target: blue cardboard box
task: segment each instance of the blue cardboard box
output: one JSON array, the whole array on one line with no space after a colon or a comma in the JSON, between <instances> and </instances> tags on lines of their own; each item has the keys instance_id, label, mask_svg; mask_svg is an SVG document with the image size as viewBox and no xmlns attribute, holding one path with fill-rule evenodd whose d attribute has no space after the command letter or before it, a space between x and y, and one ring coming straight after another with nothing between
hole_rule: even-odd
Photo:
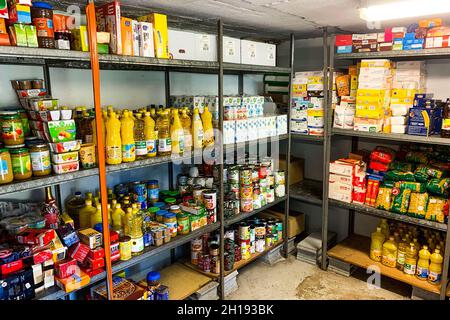
<instances>
[{"instance_id":1,"label":"blue cardboard box","mask_svg":"<svg viewBox=\"0 0 450 320\"><path fill-rule=\"evenodd\" d=\"M352 53L353 48L350 44L350 46L338 46L337 49L337 53L340 54L348 53Z\"/></svg>"}]
</instances>

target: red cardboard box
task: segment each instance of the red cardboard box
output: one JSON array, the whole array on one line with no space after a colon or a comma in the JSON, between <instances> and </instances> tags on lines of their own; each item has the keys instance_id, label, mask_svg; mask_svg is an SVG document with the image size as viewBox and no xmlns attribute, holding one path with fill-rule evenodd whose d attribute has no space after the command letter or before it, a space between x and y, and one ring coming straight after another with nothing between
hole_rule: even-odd
<instances>
[{"instance_id":1,"label":"red cardboard box","mask_svg":"<svg viewBox=\"0 0 450 320\"><path fill-rule=\"evenodd\" d=\"M69 259L57 263L55 266L55 275L59 278L66 278L76 273L77 269L77 261L74 259Z\"/></svg>"},{"instance_id":2,"label":"red cardboard box","mask_svg":"<svg viewBox=\"0 0 450 320\"><path fill-rule=\"evenodd\" d=\"M89 252L88 258L95 260L96 259L100 259L104 258L105 254L105 252L103 248L101 247L99 247L95 249L91 249Z\"/></svg>"},{"instance_id":3,"label":"red cardboard box","mask_svg":"<svg viewBox=\"0 0 450 320\"><path fill-rule=\"evenodd\" d=\"M392 28L385 28L384 37L384 42L393 42L394 36L393 38Z\"/></svg>"},{"instance_id":4,"label":"red cardboard box","mask_svg":"<svg viewBox=\"0 0 450 320\"><path fill-rule=\"evenodd\" d=\"M113 243L119 242L119 233L118 233L115 231L110 231L110 242Z\"/></svg>"},{"instance_id":5,"label":"red cardboard box","mask_svg":"<svg viewBox=\"0 0 450 320\"><path fill-rule=\"evenodd\" d=\"M83 268L82 271L87 274L90 278L92 278L97 275L102 273L103 271L104 273L104 269L101 268L94 270L90 268Z\"/></svg>"},{"instance_id":6,"label":"red cardboard box","mask_svg":"<svg viewBox=\"0 0 450 320\"><path fill-rule=\"evenodd\" d=\"M96 259L92 259L88 257L87 259L88 263L90 269L95 270L101 268L102 268L106 265L105 264L104 258Z\"/></svg>"},{"instance_id":7,"label":"red cardboard box","mask_svg":"<svg viewBox=\"0 0 450 320\"><path fill-rule=\"evenodd\" d=\"M33 256L33 260L34 264L40 264L44 262L52 259L53 257L52 251L48 249L35 253Z\"/></svg>"},{"instance_id":8,"label":"red cardboard box","mask_svg":"<svg viewBox=\"0 0 450 320\"><path fill-rule=\"evenodd\" d=\"M81 263L84 263L88 255L90 250L89 246L82 243L79 243L75 245L70 249L69 255L71 258L76 260Z\"/></svg>"},{"instance_id":9,"label":"red cardboard box","mask_svg":"<svg viewBox=\"0 0 450 320\"><path fill-rule=\"evenodd\" d=\"M22 259L20 259L9 263L3 264L0 267L1 275L3 276L19 271L23 268L23 263Z\"/></svg>"},{"instance_id":10,"label":"red cardboard box","mask_svg":"<svg viewBox=\"0 0 450 320\"><path fill-rule=\"evenodd\" d=\"M335 42L335 46L348 46L352 45L352 36L351 34L349 35L336 35Z\"/></svg>"},{"instance_id":11,"label":"red cardboard box","mask_svg":"<svg viewBox=\"0 0 450 320\"><path fill-rule=\"evenodd\" d=\"M122 53L121 21L121 14L120 1L116 0L96 9L98 31L103 32L109 32L111 36L110 39L110 52L116 54L121 55Z\"/></svg>"},{"instance_id":12,"label":"red cardboard box","mask_svg":"<svg viewBox=\"0 0 450 320\"><path fill-rule=\"evenodd\" d=\"M27 229L27 230L23 232L17 236L17 241L22 244L45 246L49 244L55 237L55 231L52 229Z\"/></svg>"}]
</instances>

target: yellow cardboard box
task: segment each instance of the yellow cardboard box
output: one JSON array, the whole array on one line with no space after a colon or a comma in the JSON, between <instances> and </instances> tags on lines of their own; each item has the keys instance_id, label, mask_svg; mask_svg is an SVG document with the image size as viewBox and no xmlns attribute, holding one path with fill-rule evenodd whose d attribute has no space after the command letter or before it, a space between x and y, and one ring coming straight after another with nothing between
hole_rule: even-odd
<instances>
[{"instance_id":1,"label":"yellow cardboard box","mask_svg":"<svg viewBox=\"0 0 450 320\"><path fill-rule=\"evenodd\" d=\"M153 13L148 15L138 18L138 21L143 22L148 22L153 24L153 32L155 52L155 57L158 58L168 59L169 57L168 33L167 20L167 15L157 13Z\"/></svg>"},{"instance_id":2,"label":"yellow cardboard box","mask_svg":"<svg viewBox=\"0 0 450 320\"><path fill-rule=\"evenodd\" d=\"M130 18L121 17L121 31L122 51L122 55L133 56L133 32L132 21L134 21Z\"/></svg>"},{"instance_id":3,"label":"yellow cardboard box","mask_svg":"<svg viewBox=\"0 0 450 320\"><path fill-rule=\"evenodd\" d=\"M408 89L393 89L391 93L391 97L394 98L405 98L414 99L416 92L416 90Z\"/></svg>"}]
</instances>

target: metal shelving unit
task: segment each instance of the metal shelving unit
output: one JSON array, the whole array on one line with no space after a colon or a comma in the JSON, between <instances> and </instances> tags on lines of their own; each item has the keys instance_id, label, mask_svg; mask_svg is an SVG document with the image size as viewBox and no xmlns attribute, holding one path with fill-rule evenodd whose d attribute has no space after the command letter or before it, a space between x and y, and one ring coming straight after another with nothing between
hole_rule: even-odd
<instances>
[{"instance_id":1,"label":"metal shelving unit","mask_svg":"<svg viewBox=\"0 0 450 320\"><path fill-rule=\"evenodd\" d=\"M306 134L291 133L291 139L295 141L310 142L314 143L318 143L322 144L324 142L324 138L323 136L305 135Z\"/></svg>"},{"instance_id":2,"label":"metal shelving unit","mask_svg":"<svg viewBox=\"0 0 450 320\"><path fill-rule=\"evenodd\" d=\"M93 58L89 52L13 47L0 47L0 64L42 66L47 90L51 94L50 68L94 69L93 76L98 76L98 71L96 65L103 70L144 70L161 71L165 72L166 100L167 106L170 95L170 72L182 72L216 74L218 78L219 114L219 129L223 132L223 82L224 74L236 74L239 78L239 95L244 93L243 82L244 74L283 73L292 73L294 48L293 43L295 37L291 36L291 62L289 68L224 63L222 55L223 27L222 23L219 19L218 24L218 62L175 60L111 55L99 55ZM106 279L111 279L112 274L119 272L148 259L162 252L171 250L173 262L175 248L189 242L205 233L220 231L221 245L223 242L225 225L229 226L234 221L240 221L274 205L284 202L285 208L286 222L289 213L288 190L286 190L287 195L264 207L249 214L243 214L226 221L223 215L223 169L224 149L245 147L255 144L260 144L260 141L251 141L240 144L219 145L220 183L221 188L218 198L218 222L197 230L185 236L178 236L170 242L159 247L148 248L144 253L127 261L115 263L100 274L92 278L90 284L85 287ZM168 178L170 187L173 187L173 165L192 159L193 154L185 154L181 158L163 157L151 158L130 163L125 163L106 167L104 173L97 168L61 175L54 175L22 182L17 182L0 187L0 195L4 195L51 186L55 186L57 197L61 205L60 185L89 177L105 175L164 164L168 164ZM70 295L55 286L37 295L35 300L44 300L63 299ZM287 156L290 157L290 134L269 138L262 143L278 142L288 140ZM221 254L220 297L224 299L224 284L223 255L224 249L222 245L220 250ZM109 233L104 233L105 242L109 237ZM285 171L287 177L289 173L289 163ZM99 93L94 85L94 96ZM290 129L289 113L288 115L288 133ZM287 235L287 222L283 228ZM108 282L108 292L111 289ZM98 58L98 64L94 62Z\"/></svg>"}]
</instances>

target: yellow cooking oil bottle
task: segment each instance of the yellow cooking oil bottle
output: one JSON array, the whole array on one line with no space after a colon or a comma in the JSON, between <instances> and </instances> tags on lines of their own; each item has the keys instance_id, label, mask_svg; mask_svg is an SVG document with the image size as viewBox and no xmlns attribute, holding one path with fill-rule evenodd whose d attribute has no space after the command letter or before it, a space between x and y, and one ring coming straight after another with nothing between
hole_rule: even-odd
<instances>
[{"instance_id":1,"label":"yellow cooking oil bottle","mask_svg":"<svg viewBox=\"0 0 450 320\"><path fill-rule=\"evenodd\" d=\"M172 154L178 154L182 155L184 151L184 145L185 141L184 134L184 130L179 117L179 113L177 109L173 109L173 123L171 127L171 131L172 149Z\"/></svg>"},{"instance_id":2,"label":"yellow cooking oil bottle","mask_svg":"<svg viewBox=\"0 0 450 320\"><path fill-rule=\"evenodd\" d=\"M203 126L204 134L204 146L207 147L213 145L214 145L214 133L212 121L212 115L209 110L207 106L205 106L203 112L201 116Z\"/></svg>"},{"instance_id":3,"label":"yellow cooking oil bottle","mask_svg":"<svg viewBox=\"0 0 450 320\"><path fill-rule=\"evenodd\" d=\"M380 262L381 262L382 258L383 244L385 241L385 237L383 233L381 232L381 228L377 227L376 231L371 234L371 235L370 258L375 261Z\"/></svg>"},{"instance_id":4,"label":"yellow cooking oil bottle","mask_svg":"<svg viewBox=\"0 0 450 320\"><path fill-rule=\"evenodd\" d=\"M117 232L120 234L124 233L123 232L123 220L125 213L122 209L120 203L116 203L114 209L112 213L112 230Z\"/></svg>"},{"instance_id":5,"label":"yellow cooking oil bottle","mask_svg":"<svg viewBox=\"0 0 450 320\"><path fill-rule=\"evenodd\" d=\"M127 204L123 207L125 208L126 206L126 212L122 217L122 226L124 235L130 236L130 222L132 218L133 213L132 212L132 208Z\"/></svg>"},{"instance_id":6,"label":"yellow cooking oil bottle","mask_svg":"<svg viewBox=\"0 0 450 320\"><path fill-rule=\"evenodd\" d=\"M386 239L389 239L390 233L389 229L389 225L387 221L387 219L382 218L380 222L379 227L381 228L381 232L384 234Z\"/></svg>"},{"instance_id":7,"label":"yellow cooking oil bottle","mask_svg":"<svg viewBox=\"0 0 450 320\"><path fill-rule=\"evenodd\" d=\"M146 158L148 154L145 136L145 123L141 113L137 113L136 116L134 130L134 136L136 147L136 158L138 159L142 159Z\"/></svg>"},{"instance_id":8,"label":"yellow cooking oil bottle","mask_svg":"<svg viewBox=\"0 0 450 320\"><path fill-rule=\"evenodd\" d=\"M417 249L413 242L410 242L409 246L406 249L405 262L403 270L404 273L408 275L414 276L416 272L417 258Z\"/></svg>"},{"instance_id":9,"label":"yellow cooking oil bottle","mask_svg":"<svg viewBox=\"0 0 450 320\"><path fill-rule=\"evenodd\" d=\"M159 115L157 123L158 135L158 156L170 156L172 152L172 144L170 128L170 118L168 110L164 111L161 110L160 117Z\"/></svg>"},{"instance_id":10,"label":"yellow cooking oil bottle","mask_svg":"<svg viewBox=\"0 0 450 320\"><path fill-rule=\"evenodd\" d=\"M406 241L406 237L404 237L398 244L397 260L396 267L399 270L403 271L405 263L406 255L407 248L408 244Z\"/></svg>"},{"instance_id":11,"label":"yellow cooking oil bottle","mask_svg":"<svg viewBox=\"0 0 450 320\"><path fill-rule=\"evenodd\" d=\"M132 211L131 220L129 220L129 236L131 237L132 245L132 255L137 255L141 254L144 249L143 228L143 216L141 211L136 204L132 204Z\"/></svg>"},{"instance_id":12,"label":"yellow cooking oil bottle","mask_svg":"<svg viewBox=\"0 0 450 320\"><path fill-rule=\"evenodd\" d=\"M442 268L443 258L441 254L439 249L435 249L434 253L430 255L430 260L431 262L429 267L428 282L432 284L436 285L440 284L442 273Z\"/></svg>"},{"instance_id":13,"label":"yellow cooking oil bottle","mask_svg":"<svg viewBox=\"0 0 450 320\"><path fill-rule=\"evenodd\" d=\"M121 127L122 149L122 162L132 162L136 160L136 149L134 137L134 121L132 117L132 113L124 109L121 121Z\"/></svg>"},{"instance_id":14,"label":"yellow cooking oil bottle","mask_svg":"<svg viewBox=\"0 0 450 320\"><path fill-rule=\"evenodd\" d=\"M155 122L153 118L151 117L151 113L149 112L145 112L144 117L144 133L147 151L147 157L155 157L157 154L157 148L156 144L157 136L155 129Z\"/></svg>"},{"instance_id":15,"label":"yellow cooking oil bottle","mask_svg":"<svg viewBox=\"0 0 450 320\"><path fill-rule=\"evenodd\" d=\"M192 130L193 148L196 149L202 149L203 147L204 142L203 141L204 137L204 133L202 121L200 117L199 111L198 107L194 108L192 123Z\"/></svg>"},{"instance_id":16,"label":"yellow cooking oil bottle","mask_svg":"<svg viewBox=\"0 0 450 320\"><path fill-rule=\"evenodd\" d=\"M97 209L92 206L92 200L90 199L86 199L85 202L85 206L80 209L79 214L79 224L81 229L83 228L87 228L91 227L91 216L95 214Z\"/></svg>"},{"instance_id":17,"label":"yellow cooking oil bottle","mask_svg":"<svg viewBox=\"0 0 450 320\"><path fill-rule=\"evenodd\" d=\"M191 119L188 113L188 109L184 107L181 111L180 121L184 131L184 150L188 152L191 151L193 142L192 141L192 135L191 128L192 126Z\"/></svg>"},{"instance_id":18,"label":"yellow cooking oil bottle","mask_svg":"<svg viewBox=\"0 0 450 320\"><path fill-rule=\"evenodd\" d=\"M388 241L387 241L383 244L382 259L382 264L388 267L395 268L396 266L397 257L397 253L398 249L393 236L391 236Z\"/></svg>"},{"instance_id":19,"label":"yellow cooking oil bottle","mask_svg":"<svg viewBox=\"0 0 450 320\"><path fill-rule=\"evenodd\" d=\"M419 259L417 263L416 275L418 279L423 280L427 280L428 278L429 271L430 265L430 257L431 255L426 244L425 244L419 252Z\"/></svg>"},{"instance_id":20,"label":"yellow cooking oil bottle","mask_svg":"<svg viewBox=\"0 0 450 320\"><path fill-rule=\"evenodd\" d=\"M95 213L91 215L90 220L90 227L93 228L96 224L101 223L102 223L102 217L101 204L97 204L96 210Z\"/></svg>"},{"instance_id":21,"label":"yellow cooking oil bottle","mask_svg":"<svg viewBox=\"0 0 450 320\"><path fill-rule=\"evenodd\" d=\"M108 118L106 125L106 137L105 141L106 149L106 163L111 165L118 164L122 163L122 150L121 127L121 123L114 111L111 111L110 115Z\"/></svg>"}]
</instances>

